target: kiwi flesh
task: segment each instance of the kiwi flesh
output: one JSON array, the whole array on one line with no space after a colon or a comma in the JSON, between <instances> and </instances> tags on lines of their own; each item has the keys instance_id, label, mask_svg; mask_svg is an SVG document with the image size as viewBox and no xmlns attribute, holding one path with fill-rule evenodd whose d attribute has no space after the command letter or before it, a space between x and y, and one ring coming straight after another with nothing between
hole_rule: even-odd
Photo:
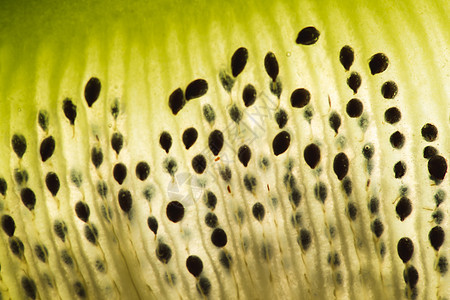
<instances>
[{"instance_id":1,"label":"kiwi flesh","mask_svg":"<svg viewBox=\"0 0 450 300\"><path fill-rule=\"evenodd\" d=\"M447 172L450 155L450 102L448 17L450 8L445 1L202 1L170 3L166 1L136 1L127 5L119 1L41 1L3 1L0 5L0 232L0 294L2 299L374 299L449 299L450 293L448 221L450 185Z\"/></svg>"}]
</instances>

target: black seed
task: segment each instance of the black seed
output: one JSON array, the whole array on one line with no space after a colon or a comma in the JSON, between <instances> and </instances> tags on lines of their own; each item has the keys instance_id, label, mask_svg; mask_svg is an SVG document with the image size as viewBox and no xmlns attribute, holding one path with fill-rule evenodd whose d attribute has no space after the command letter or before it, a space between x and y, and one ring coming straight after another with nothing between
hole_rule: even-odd
<instances>
[{"instance_id":1,"label":"black seed","mask_svg":"<svg viewBox=\"0 0 450 300\"><path fill-rule=\"evenodd\" d=\"M87 294L85 289L82 283L78 281L74 283L74 289L77 296L81 298L86 298Z\"/></svg>"},{"instance_id":2,"label":"black seed","mask_svg":"<svg viewBox=\"0 0 450 300\"><path fill-rule=\"evenodd\" d=\"M271 93L279 98L282 92L282 84L279 78L277 78L276 81L271 81L269 84L269 86Z\"/></svg>"},{"instance_id":3,"label":"black seed","mask_svg":"<svg viewBox=\"0 0 450 300\"><path fill-rule=\"evenodd\" d=\"M117 154L117 156L120 152L123 146L123 135L119 132L115 132L112 134L111 141L111 145L113 149Z\"/></svg>"},{"instance_id":4,"label":"black seed","mask_svg":"<svg viewBox=\"0 0 450 300\"><path fill-rule=\"evenodd\" d=\"M29 188L23 188L21 191L21 199L24 205L31 211L34 209L36 202L36 197L34 192Z\"/></svg>"},{"instance_id":5,"label":"black seed","mask_svg":"<svg viewBox=\"0 0 450 300\"><path fill-rule=\"evenodd\" d=\"M336 266L340 266L341 262L339 254L337 252L333 252L328 254L327 260L330 265Z\"/></svg>"},{"instance_id":6,"label":"black seed","mask_svg":"<svg viewBox=\"0 0 450 300\"><path fill-rule=\"evenodd\" d=\"M233 77L237 77L243 70L245 67L247 63L248 57L248 50L243 47L239 47L234 53L231 59L231 65L232 73Z\"/></svg>"},{"instance_id":7,"label":"black seed","mask_svg":"<svg viewBox=\"0 0 450 300\"><path fill-rule=\"evenodd\" d=\"M168 105L171 110L173 114L173 115L177 115L178 112L185 106L186 102L185 98L184 97L183 92L181 88L178 88L174 90L169 97Z\"/></svg>"},{"instance_id":8,"label":"black seed","mask_svg":"<svg viewBox=\"0 0 450 300\"><path fill-rule=\"evenodd\" d=\"M40 153L42 161L44 162L50 158L53 154L55 149L55 141L53 137L51 135L43 140L40 146Z\"/></svg>"},{"instance_id":9,"label":"black seed","mask_svg":"<svg viewBox=\"0 0 450 300\"><path fill-rule=\"evenodd\" d=\"M257 181L255 176L248 174L246 174L243 179L244 185L248 192L254 193L256 189Z\"/></svg>"},{"instance_id":10,"label":"black seed","mask_svg":"<svg viewBox=\"0 0 450 300\"><path fill-rule=\"evenodd\" d=\"M341 180L347 175L349 167L349 161L347 156L345 153L341 152L335 156L333 164L333 169L339 180Z\"/></svg>"},{"instance_id":11,"label":"black seed","mask_svg":"<svg viewBox=\"0 0 450 300\"><path fill-rule=\"evenodd\" d=\"M84 201L80 201L76 203L75 207L75 211L79 219L83 221L84 222L88 222L90 215L90 209L87 203L83 202Z\"/></svg>"},{"instance_id":12,"label":"black seed","mask_svg":"<svg viewBox=\"0 0 450 300\"><path fill-rule=\"evenodd\" d=\"M403 262L403 263L407 263L411 258L414 252L414 247L413 243L411 239L407 237L402 237L398 242L397 247L397 251L400 258Z\"/></svg>"},{"instance_id":13,"label":"black seed","mask_svg":"<svg viewBox=\"0 0 450 300\"><path fill-rule=\"evenodd\" d=\"M310 231L304 228L303 227L300 231L299 236L299 241L303 251L307 251L310 248L312 240Z\"/></svg>"},{"instance_id":14,"label":"black seed","mask_svg":"<svg viewBox=\"0 0 450 300\"><path fill-rule=\"evenodd\" d=\"M245 106L248 107L254 104L256 100L256 96L257 96L256 90L254 86L250 84L248 84L244 87L242 96L243 100Z\"/></svg>"},{"instance_id":15,"label":"black seed","mask_svg":"<svg viewBox=\"0 0 450 300\"><path fill-rule=\"evenodd\" d=\"M428 123L424 125L421 130L422 137L423 137L425 141L430 142L432 142L436 140L438 134L438 130L435 125Z\"/></svg>"},{"instance_id":16,"label":"black seed","mask_svg":"<svg viewBox=\"0 0 450 300\"><path fill-rule=\"evenodd\" d=\"M379 199L375 197L372 197L370 200L369 204L368 206L371 213L372 214L377 214L379 210Z\"/></svg>"},{"instance_id":17,"label":"black seed","mask_svg":"<svg viewBox=\"0 0 450 300\"><path fill-rule=\"evenodd\" d=\"M14 152L15 152L19 159L23 157L23 156L26 151L27 147L27 143L25 137L21 134L15 134L12 136L11 143L12 147Z\"/></svg>"},{"instance_id":18,"label":"black seed","mask_svg":"<svg viewBox=\"0 0 450 300\"><path fill-rule=\"evenodd\" d=\"M17 184L20 185L25 185L27 182L29 177L27 171L23 169L24 170L19 169L15 169L14 172L14 178Z\"/></svg>"},{"instance_id":19,"label":"black seed","mask_svg":"<svg viewBox=\"0 0 450 300\"><path fill-rule=\"evenodd\" d=\"M197 155L193 158L191 163L192 167L196 173L201 174L204 172L207 166L207 163L205 158L202 154L198 154L200 155Z\"/></svg>"},{"instance_id":20,"label":"black seed","mask_svg":"<svg viewBox=\"0 0 450 300\"><path fill-rule=\"evenodd\" d=\"M3 215L1 219L1 223L3 231L10 237L14 235L15 229L16 228L14 219L9 215Z\"/></svg>"},{"instance_id":21,"label":"black seed","mask_svg":"<svg viewBox=\"0 0 450 300\"><path fill-rule=\"evenodd\" d=\"M170 134L167 132L165 131L161 133L159 141L160 145L166 152L167 153L169 153L169 151L172 145L172 138Z\"/></svg>"},{"instance_id":22,"label":"black seed","mask_svg":"<svg viewBox=\"0 0 450 300\"><path fill-rule=\"evenodd\" d=\"M448 261L446 257L442 256L440 257L439 258L437 264L437 269L441 274L442 275L446 274L448 270Z\"/></svg>"},{"instance_id":23,"label":"black seed","mask_svg":"<svg viewBox=\"0 0 450 300\"><path fill-rule=\"evenodd\" d=\"M401 178L405 175L406 171L406 166L405 162L401 161L400 161L395 164L393 169L395 177L396 178Z\"/></svg>"},{"instance_id":24,"label":"black seed","mask_svg":"<svg viewBox=\"0 0 450 300\"><path fill-rule=\"evenodd\" d=\"M48 252L47 248L43 245L39 244L35 246L34 250L37 257L41 262L46 263L47 261L48 256Z\"/></svg>"},{"instance_id":25,"label":"black seed","mask_svg":"<svg viewBox=\"0 0 450 300\"><path fill-rule=\"evenodd\" d=\"M152 216L149 216L147 220L147 224L150 230L156 235L158 230L158 222L156 218Z\"/></svg>"},{"instance_id":26,"label":"black seed","mask_svg":"<svg viewBox=\"0 0 450 300\"><path fill-rule=\"evenodd\" d=\"M442 180L443 180L447 172L447 163L444 157L443 157L439 155L435 155L429 159L428 162L428 170L433 179Z\"/></svg>"},{"instance_id":27,"label":"black seed","mask_svg":"<svg viewBox=\"0 0 450 300\"><path fill-rule=\"evenodd\" d=\"M223 166L219 171L219 173L222 179L226 182L230 182L230 181L232 177L231 169L227 166Z\"/></svg>"},{"instance_id":28,"label":"black seed","mask_svg":"<svg viewBox=\"0 0 450 300\"><path fill-rule=\"evenodd\" d=\"M79 189L82 183L82 175L79 171L75 170L72 170L71 175L71 180Z\"/></svg>"},{"instance_id":29,"label":"black seed","mask_svg":"<svg viewBox=\"0 0 450 300\"><path fill-rule=\"evenodd\" d=\"M290 100L292 107L298 108L302 108L307 105L310 101L311 97L311 95L309 91L303 88L299 88L299 89L294 90L291 95Z\"/></svg>"},{"instance_id":30,"label":"black seed","mask_svg":"<svg viewBox=\"0 0 450 300\"><path fill-rule=\"evenodd\" d=\"M356 203L350 202L347 207L349 218L350 216L350 219L354 221L356 219L358 211L356 205L354 204Z\"/></svg>"},{"instance_id":31,"label":"black seed","mask_svg":"<svg viewBox=\"0 0 450 300\"><path fill-rule=\"evenodd\" d=\"M314 192L315 198L323 203L324 203L326 199L328 194L327 190L327 186L323 182L319 182L315 184L314 188Z\"/></svg>"},{"instance_id":32,"label":"black seed","mask_svg":"<svg viewBox=\"0 0 450 300\"><path fill-rule=\"evenodd\" d=\"M400 121L401 119L401 114L400 110L396 107L391 107L385 111L384 118L386 122L390 124L394 124Z\"/></svg>"},{"instance_id":33,"label":"black seed","mask_svg":"<svg viewBox=\"0 0 450 300\"><path fill-rule=\"evenodd\" d=\"M185 212L184 206L179 202L177 201L173 201L169 203L166 208L166 214L169 220L175 223L176 223L182 220L184 216Z\"/></svg>"},{"instance_id":34,"label":"black seed","mask_svg":"<svg viewBox=\"0 0 450 300\"><path fill-rule=\"evenodd\" d=\"M296 180L292 173L287 173L283 178L283 182L288 189L292 189L296 187Z\"/></svg>"},{"instance_id":35,"label":"black seed","mask_svg":"<svg viewBox=\"0 0 450 300\"><path fill-rule=\"evenodd\" d=\"M308 121L310 124L313 116L314 111L312 107L306 107L304 111L303 115L306 121Z\"/></svg>"},{"instance_id":36,"label":"black seed","mask_svg":"<svg viewBox=\"0 0 450 300\"><path fill-rule=\"evenodd\" d=\"M413 289L416 285L418 281L419 277L418 271L417 270L414 266L410 265L405 269L403 274L405 282L406 283L408 284L411 289Z\"/></svg>"},{"instance_id":37,"label":"black seed","mask_svg":"<svg viewBox=\"0 0 450 300\"><path fill-rule=\"evenodd\" d=\"M352 118L360 117L363 111L363 104L359 99L353 98L347 103L346 110L347 114Z\"/></svg>"},{"instance_id":38,"label":"black seed","mask_svg":"<svg viewBox=\"0 0 450 300\"><path fill-rule=\"evenodd\" d=\"M227 268L225 269L230 269L232 261L232 258L230 254L224 250L221 250L219 253L219 261L223 267Z\"/></svg>"},{"instance_id":39,"label":"black seed","mask_svg":"<svg viewBox=\"0 0 450 300\"><path fill-rule=\"evenodd\" d=\"M58 177L56 173L52 172L49 172L46 176L45 182L48 189L53 196L56 196L60 188L60 182Z\"/></svg>"},{"instance_id":40,"label":"black seed","mask_svg":"<svg viewBox=\"0 0 450 300\"><path fill-rule=\"evenodd\" d=\"M385 99L391 99L395 98L398 92L398 88L396 83L393 81L388 81L384 83L381 88L381 93Z\"/></svg>"},{"instance_id":41,"label":"black seed","mask_svg":"<svg viewBox=\"0 0 450 300\"><path fill-rule=\"evenodd\" d=\"M430 231L428 236L429 238L430 243L435 250L436 250L437 252L444 242L445 238L445 233L441 226L434 226Z\"/></svg>"},{"instance_id":42,"label":"black seed","mask_svg":"<svg viewBox=\"0 0 450 300\"><path fill-rule=\"evenodd\" d=\"M301 192L297 189L299 188L294 187L289 194L289 201L295 206L293 207L298 207L298 206L300 203L302 196Z\"/></svg>"},{"instance_id":43,"label":"black seed","mask_svg":"<svg viewBox=\"0 0 450 300\"><path fill-rule=\"evenodd\" d=\"M406 197L402 197L399 201L396 207L396 210L397 214L401 221L403 221L411 214L412 210L412 204L410 200Z\"/></svg>"},{"instance_id":44,"label":"black seed","mask_svg":"<svg viewBox=\"0 0 450 300\"><path fill-rule=\"evenodd\" d=\"M335 132L337 134L339 129L341 125L341 119L340 115L336 112L332 112L329 117L329 124L330 126Z\"/></svg>"},{"instance_id":45,"label":"black seed","mask_svg":"<svg viewBox=\"0 0 450 300\"><path fill-rule=\"evenodd\" d=\"M144 195L144 198L148 201L152 200L153 196L155 193L155 187L154 189L153 185L147 185L142 191L142 195Z\"/></svg>"},{"instance_id":46,"label":"black seed","mask_svg":"<svg viewBox=\"0 0 450 300\"><path fill-rule=\"evenodd\" d=\"M195 277L199 277L202 272L203 268L203 263L201 259L198 256L194 255L190 255L186 260L186 267L189 272Z\"/></svg>"},{"instance_id":47,"label":"black seed","mask_svg":"<svg viewBox=\"0 0 450 300\"><path fill-rule=\"evenodd\" d=\"M205 204L209 209L214 210L216 206L217 202L217 198L215 194L214 193L210 191L206 191L206 192L204 195L204 200Z\"/></svg>"},{"instance_id":48,"label":"black seed","mask_svg":"<svg viewBox=\"0 0 450 300\"><path fill-rule=\"evenodd\" d=\"M380 238L384 231L384 225L380 219L378 218L371 223L371 229L373 233L374 233L377 238Z\"/></svg>"},{"instance_id":49,"label":"black seed","mask_svg":"<svg viewBox=\"0 0 450 300\"><path fill-rule=\"evenodd\" d=\"M311 169L313 169L317 166L320 161L321 156L320 149L316 144L312 143L305 147L304 152L304 158L306 162Z\"/></svg>"},{"instance_id":50,"label":"black seed","mask_svg":"<svg viewBox=\"0 0 450 300\"><path fill-rule=\"evenodd\" d=\"M65 238L67 233L68 232L67 227L64 221L57 220L54 222L53 229L54 231L57 236L64 242L65 242Z\"/></svg>"},{"instance_id":51,"label":"black seed","mask_svg":"<svg viewBox=\"0 0 450 300\"><path fill-rule=\"evenodd\" d=\"M264 62L265 69L267 73L272 80L273 81L275 82L277 77L279 73L279 67L278 62L276 58L274 53L270 52L268 52L265 57Z\"/></svg>"},{"instance_id":52,"label":"black seed","mask_svg":"<svg viewBox=\"0 0 450 300\"><path fill-rule=\"evenodd\" d=\"M216 215L217 214L211 213L213 212L208 212L205 216L205 223L208 227L213 228L217 227L218 225L218 219Z\"/></svg>"},{"instance_id":53,"label":"black seed","mask_svg":"<svg viewBox=\"0 0 450 300\"><path fill-rule=\"evenodd\" d=\"M229 93L230 93L234 85L235 81L228 73L222 70L222 71L219 72L219 79L224 89Z\"/></svg>"},{"instance_id":54,"label":"black seed","mask_svg":"<svg viewBox=\"0 0 450 300\"><path fill-rule=\"evenodd\" d=\"M228 110L230 118L236 123L239 123L241 120L243 115L242 111L238 108L236 104L233 104Z\"/></svg>"},{"instance_id":55,"label":"black seed","mask_svg":"<svg viewBox=\"0 0 450 300\"><path fill-rule=\"evenodd\" d=\"M32 299L36 299L36 293L37 291L35 282L31 278L24 276L21 279L21 284L23 289L24 289L26 296Z\"/></svg>"},{"instance_id":56,"label":"black seed","mask_svg":"<svg viewBox=\"0 0 450 300\"><path fill-rule=\"evenodd\" d=\"M70 98L65 98L63 102L63 111L67 119L69 120L71 125L74 125L75 120L77 115L77 113L76 108L77 110L76 104L75 106Z\"/></svg>"},{"instance_id":57,"label":"black seed","mask_svg":"<svg viewBox=\"0 0 450 300\"><path fill-rule=\"evenodd\" d=\"M215 113L211 105L209 104L205 104L203 107L203 114L208 123L213 124L215 120Z\"/></svg>"},{"instance_id":58,"label":"black seed","mask_svg":"<svg viewBox=\"0 0 450 300\"><path fill-rule=\"evenodd\" d=\"M182 140L184 144L186 149L189 149L196 141L198 137L198 133L196 129L192 127L191 127L189 128L188 128L184 131L182 136Z\"/></svg>"},{"instance_id":59,"label":"black seed","mask_svg":"<svg viewBox=\"0 0 450 300\"><path fill-rule=\"evenodd\" d=\"M202 295L206 297L209 296L211 289L211 284L209 280L205 277L201 276L196 284L197 291Z\"/></svg>"},{"instance_id":60,"label":"black seed","mask_svg":"<svg viewBox=\"0 0 450 300\"><path fill-rule=\"evenodd\" d=\"M167 244L160 242L156 248L155 252L158 259L160 261L165 264L167 264L170 260L172 256L172 251L170 247Z\"/></svg>"},{"instance_id":61,"label":"black seed","mask_svg":"<svg viewBox=\"0 0 450 300\"><path fill-rule=\"evenodd\" d=\"M106 268L103 262L99 260L96 260L95 263L95 267L97 270L98 271L102 273L105 273L106 272Z\"/></svg>"},{"instance_id":62,"label":"black seed","mask_svg":"<svg viewBox=\"0 0 450 300\"><path fill-rule=\"evenodd\" d=\"M163 166L168 173L172 176L177 172L178 168L177 162L172 158L168 158L164 160L163 165Z\"/></svg>"},{"instance_id":63,"label":"black seed","mask_svg":"<svg viewBox=\"0 0 450 300\"><path fill-rule=\"evenodd\" d=\"M187 101L188 101L192 99L198 98L204 95L205 95L208 90L208 82L203 79L197 79L188 84L187 88L186 86L185 97Z\"/></svg>"},{"instance_id":64,"label":"black seed","mask_svg":"<svg viewBox=\"0 0 450 300\"><path fill-rule=\"evenodd\" d=\"M212 242L215 246L220 248L225 246L227 243L227 236L224 230L220 228L215 228L211 236L211 240Z\"/></svg>"},{"instance_id":65,"label":"black seed","mask_svg":"<svg viewBox=\"0 0 450 300\"><path fill-rule=\"evenodd\" d=\"M444 202L446 195L444 190L441 189L439 190L435 193L434 197L436 204L437 208L438 207Z\"/></svg>"},{"instance_id":66,"label":"black seed","mask_svg":"<svg viewBox=\"0 0 450 300\"><path fill-rule=\"evenodd\" d=\"M84 230L85 238L90 242L95 245L97 244L98 235L98 231L96 227L92 224L90 225L92 226L86 225L85 224Z\"/></svg>"},{"instance_id":67,"label":"black seed","mask_svg":"<svg viewBox=\"0 0 450 300\"><path fill-rule=\"evenodd\" d=\"M116 181L121 185L124 181L127 175L127 170L126 166L122 163L118 163L114 166L113 171L113 176Z\"/></svg>"},{"instance_id":68,"label":"black seed","mask_svg":"<svg viewBox=\"0 0 450 300\"><path fill-rule=\"evenodd\" d=\"M348 71L352 65L354 61L354 51L350 46L346 45L340 50L339 59L346 71Z\"/></svg>"},{"instance_id":69,"label":"black seed","mask_svg":"<svg viewBox=\"0 0 450 300\"><path fill-rule=\"evenodd\" d=\"M61 254L61 258L63 262L67 265L71 267L73 267L73 260L69 253L68 254L67 250L62 250Z\"/></svg>"},{"instance_id":70,"label":"black seed","mask_svg":"<svg viewBox=\"0 0 450 300\"><path fill-rule=\"evenodd\" d=\"M297 44L307 45L311 45L316 43L319 39L320 33L315 27L311 26L310 27L306 27L301 30L298 34L296 41Z\"/></svg>"},{"instance_id":71,"label":"black seed","mask_svg":"<svg viewBox=\"0 0 450 300\"><path fill-rule=\"evenodd\" d=\"M126 213L129 213L132 207L132 197L130 191L129 191L125 189L121 189L118 193L118 199L120 208Z\"/></svg>"},{"instance_id":72,"label":"black seed","mask_svg":"<svg viewBox=\"0 0 450 300\"><path fill-rule=\"evenodd\" d=\"M432 217L435 223L440 224L443 222L444 217L444 213L442 212L443 211L439 209L437 210L436 211L432 213Z\"/></svg>"},{"instance_id":73,"label":"black seed","mask_svg":"<svg viewBox=\"0 0 450 300\"><path fill-rule=\"evenodd\" d=\"M423 151L423 156L425 159L429 159L434 156L438 154L438 150L432 146L426 146Z\"/></svg>"},{"instance_id":74,"label":"black seed","mask_svg":"<svg viewBox=\"0 0 450 300\"><path fill-rule=\"evenodd\" d=\"M290 135L287 131L283 131L278 134L277 134L273 140L272 144L272 148L275 156L277 156L283 153L287 150L290 145Z\"/></svg>"},{"instance_id":75,"label":"black seed","mask_svg":"<svg viewBox=\"0 0 450 300\"><path fill-rule=\"evenodd\" d=\"M97 191L98 193L102 198L106 198L108 190L108 188L106 182L102 181L99 181L97 185Z\"/></svg>"},{"instance_id":76,"label":"black seed","mask_svg":"<svg viewBox=\"0 0 450 300\"><path fill-rule=\"evenodd\" d=\"M14 236L9 238L9 245L11 252L15 255L20 259L22 259L24 254L24 245L23 243L18 237Z\"/></svg>"},{"instance_id":77,"label":"black seed","mask_svg":"<svg viewBox=\"0 0 450 300\"><path fill-rule=\"evenodd\" d=\"M369 67L371 71L371 74L374 75L385 71L387 68L389 64L389 60L387 56L385 54L381 53L377 53L370 58L369 63Z\"/></svg>"},{"instance_id":78,"label":"black seed","mask_svg":"<svg viewBox=\"0 0 450 300\"><path fill-rule=\"evenodd\" d=\"M352 192L353 188L352 182L350 178L347 176L343 178L342 185L342 186L347 196L350 196Z\"/></svg>"},{"instance_id":79,"label":"black seed","mask_svg":"<svg viewBox=\"0 0 450 300\"><path fill-rule=\"evenodd\" d=\"M0 177L0 194L4 196L6 196L7 188L8 187L7 184L6 180L4 178Z\"/></svg>"},{"instance_id":80,"label":"black seed","mask_svg":"<svg viewBox=\"0 0 450 300\"><path fill-rule=\"evenodd\" d=\"M222 149L224 142L224 137L222 132L218 130L215 130L209 135L208 140L208 144L209 148L213 154L217 156Z\"/></svg>"},{"instance_id":81,"label":"black seed","mask_svg":"<svg viewBox=\"0 0 450 300\"><path fill-rule=\"evenodd\" d=\"M364 157L368 160L369 160L373 157L375 149L374 150L374 145L372 143L368 143L364 145L362 151Z\"/></svg>"},{"instance_id":82,"label":"black seed","mask_svg":"<svg viewBox=\"0 0 450 300\"><path fill-rule=\"evenodd\" d=\"M351 88L354 93L355 95L361 85L362 81L361 76L356 72L352 72L348 78L347 79L347 85Z\"/></svg>"},{"instance_id":83,"label":"black seed","mask_svg":"<svg viewBox=\"0 0 450 300\"><path fill-rule=\"evenodd\" d=\"M398 131L395 131L390 137L390 142L393 148L400 149L404 146L405 140L405 138L403 134Z\"/></svg>"},{"instance_id":84,"label":"black seed","mask_svg":"<svg viewBox=\"0 0 450 300\"><path fill-rule=\"evenodd\" d=\"M101 87L101 83L99 79L95 77L91 77L87 83L85 87L84 95L86 100L89 107L91 107L93 104L98 98L100 93Z\"/></svg>"},{"instance_id":85,"label":"black seed","mask_svg":"<svg viewBox=\"0 0 450 300\"><path fill-rule=\"evenodd\" d=\"M103 154L101 148L97 146L96 146L92 148L91 153L91 160L95 168L99 168L103 161Z\"/></svg>"},{"instance_id":86,"label":"black seed","mask_svg":"<svg viewBox=\"0 0 450 300\"><path fill-rule=\"evenodd\" d=\"M287 123L288 119L288 116L285 110L283 109L279 109L275 114L275 119L280 129L284 128Z\"/></svg>"},{"instance_id":87,"label":"black seed","mask_svg":"<svg viewBox=\"0 0 450 300\"><path fill-rule=\"evenodd\" d=\"M253 216L254 216L256 220L261 221L264 219L265 213L265 209L262 203L258 202L253 205L252 210Z\"/></svg>"},{"instance_id":88,"label":"black seed","mask_svg":"<svg viewBox=\"0 0 450 300\"><path fill-rule=\"evenodd\" d=\"M111 108L111 114L115 120L116 120L119 114L120 110L119 103L118 99L114 99L116 100L112 103Z\"/></svg>"},{"instance_id":89,"label":"black seed","mask_svg":"<svg viewBox=\"0 0 450 300\"><path fill-rule=\"evenodd\" d=\"M143 181L147 179L150 173L150 167L147 162L143 161L140 161L136 166L136 170L135 170L137 178Z\"/></svg>"},{"instance_id":90,"label":"black seed","mask_svg":"<svg viewBox=\"0 0 450 300\"><path fill-rule=\"evenodd\" d=\"M247 167L248 163L251 158L251 149L246 145L242 145L238 150L238 157L239 161L243 164L244 167Z\"/></svg>"},{"instance_id":91,"label":"black seed","mask_svg":"<svg viewBox=\"0 0 450 300\"><path fill-rule=\"evenodd\" d=\"M42 130L46 132L48 130L49 120L49 115L47 111L45 110L40 110L38 116L38 123Z\"/></svg>"}]
</instances>

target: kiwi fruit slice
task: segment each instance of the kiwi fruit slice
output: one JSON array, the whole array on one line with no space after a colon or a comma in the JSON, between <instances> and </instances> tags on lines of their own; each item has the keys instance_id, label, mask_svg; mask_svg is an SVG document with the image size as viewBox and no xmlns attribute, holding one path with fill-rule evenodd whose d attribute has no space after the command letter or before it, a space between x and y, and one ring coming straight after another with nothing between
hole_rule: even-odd
<instances>
[{"instance_id":1,"label":"kiwi fruit slice","mask_svg":"<svg viewBox=\"0 0 450 300\"><path fill-rule=\"evenodd\" d=\"M450 128L448 3L444 1L199 1L171 3L167 1L41 1L2 1L0 8L0 291L1 299L448 299L450 295L449 256L449 186Z\"/></svg>"}]
</instances>

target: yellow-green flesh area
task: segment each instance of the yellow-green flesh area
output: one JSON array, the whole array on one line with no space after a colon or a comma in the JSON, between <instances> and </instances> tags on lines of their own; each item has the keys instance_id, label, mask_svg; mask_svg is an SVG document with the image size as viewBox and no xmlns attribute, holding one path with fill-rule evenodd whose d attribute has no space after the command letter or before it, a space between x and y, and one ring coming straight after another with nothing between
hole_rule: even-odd
<instances>
[{"instance_id":1,"label":"yellow-green flesh area","mask_svg":"<svg viewBox=\"0 0 450 300\"><path fill-rule=\"evenodd\" d=\"M4 1L0 4L0 176L8 186L0 196L2 227L0 234L0 299L284 299L450 299L449 251L450 183L448 174L437 180L429 170L430 158L424 158L424 148L431 145L448 166L450 155L450 30L448 1L202 1L167 3L163 1L138 1L128 4L104 1L36 1L32 2ZM209 87L203 96L189 100L175 116L169 106L169 96L179 87L186 94L187 86L196 79L205 79ZM263 63L268 52L274 53L280 69L274 83L281 83L282 91L278 98L269 87L274 84ZM242 72L233 79L231 57L240 46L248 49L248 60ZM309 46L295 43L299 30L312 25L321 32L317 42ZM85 98L85 86L92 77L99 78L102 87L98 98L90 107ZM386 70L372 76L369 61L376 53L384 53L390 61ZM299 87L308 90L312 98L305 107L293 107L290 96ZM285 152L275 156L273 140L283 130L290 135L290 143ZM304 149L314 143L320 150L320 159L314 169L305 161ZM347 72L338 59L343 46L350 45L356 58ZM224 143L217 155L210 150L208 138L215 129L223 133ZM185 265L189 256L200 257L204 269L195 278ZM51 136L55 139L54 153L44 162L40 152L42 141ZM241 94L248 83L256 88L256 103L246 108ZM341 179L334 165L339 152L348 157L348 170ZM27 147L21 159L13 149L13 135L24 135ZM363 104L362 114L350 118L346 104L355 97ZM193 126L199 137L188 150L183 143L182 133ZM389 100L382 95L381 86L390 80L395 82L399 92ZM54 196L47 186L46 177L51 171L57 175L61 186ZM76 117L72 125L62 106L67 98L76 106ZM394 106L401 112L401 119L393 124L386 121L384 112ZM180 202L185 212L180 221L171 220L172 201ZM397 245L405 237L413 244L413 251L404 264L399 253L411 250ZM206 169L199 175L191 162L200 153L206 160ZM361 85L355 93L346 82L354 71L361 76ZM149 164L149 176L141 181L135 170L140 161ZM239 158L238 149L247 144L252 156L245 167ZM33 207L25 207L22 195L27 188L33 191L36 201ZM437 128L437 137L426 140L422 134L425 123ZM235 81L230 93L224 89L219 74L227 74ZM115 152L110 141L117 132L123 136L123 148ZM169 133L173 142L167 152L159 143L162 132ZM404 145L395 149L390 140L396 130L404 136ZM128 170L122 183L114 175L114 169L121 162ZM75 211L79 202L87 204L90 213L85 220ZM101 149L103 160L97 168L92 161L92 148ZM226 245L211 241L220 227L227 236ZM288 121L281 130L274 117L283 109ZM206 104L215 111L215 120L209 123L203 113ZM243 117L236 123L228 112L235 104ZM39 114L46 110L49 124L45 131L39 124ZM129 191L132 199L130 211L125 206L120 192ZM340 115L341 125L334 131L329 120L334 113ZM218 220L214 229L206 224L205 217L214 213ZM218 199L214 208L204 202L210 192ZM62 239L55 230L63 221L68 231ZM166 166L169 160L177 162L176 172L171 175ZM158 231L149 229L148 217L158 220ZM326 188L327 196L320 201L317 186ZM403 217L404 207L400 203L411 203L412 211ZM370 143L375 152L370 159L364 154ZM404 174L394 172L394 166L402 161ZM228 167L232 178L226 182L221 174ZM13 218L16 230L12 230L4 215ZM171 249L170 260L161 250L164 245ZM103 196L98 191L100 182L108 189ZM23 243L23 253L17 249L17 239ZM434 163L443 172L442 160ZM17 178L26 171L28 180ZM265 216L258 219L263 205Z\"/></svg>"}]
</instances>

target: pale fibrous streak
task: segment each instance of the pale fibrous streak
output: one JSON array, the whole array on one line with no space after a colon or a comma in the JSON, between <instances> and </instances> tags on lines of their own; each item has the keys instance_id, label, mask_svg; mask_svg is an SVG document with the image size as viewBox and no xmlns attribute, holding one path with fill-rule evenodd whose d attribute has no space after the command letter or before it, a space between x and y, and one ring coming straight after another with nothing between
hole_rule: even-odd
<instances>
[{"instance_id":1,"label":"pale fibrous streak","mask_svg":"<svg viewBox=\"0 0 450 300\"><path fill-rule=\"evenodd\" d=\"M32 1L25 6L13 2L0 4L0 273L0 299L442 299L450 298L449 251L449 215L450 103L448 18L450 7L445 1L369 1L201 1L172 4L161 1L136 1L127 5L118 1L78 2Z\"/></svg>"}]
</instances>

